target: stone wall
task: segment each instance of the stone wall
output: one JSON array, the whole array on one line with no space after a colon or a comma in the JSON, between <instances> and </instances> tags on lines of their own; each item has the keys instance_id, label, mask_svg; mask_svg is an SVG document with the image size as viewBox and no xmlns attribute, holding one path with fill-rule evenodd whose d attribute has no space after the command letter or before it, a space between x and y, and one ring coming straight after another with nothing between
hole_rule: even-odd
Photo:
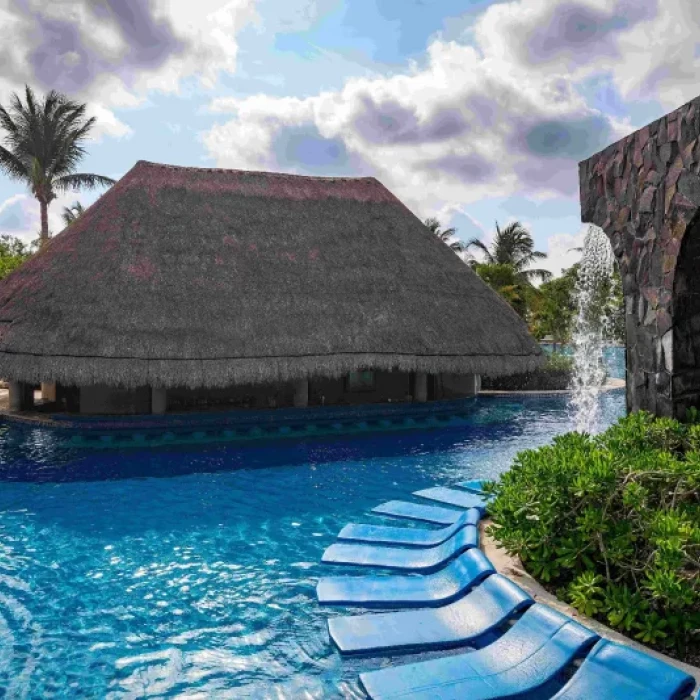
<instances>
[{"instance_id":1,"label":"stone wall","mask_svg":"<svg viewBox=\"0 0 700 700\"><path fill-rule=\"evenodd\" d=\"M601 227L609 238L620 266L626 303L627 363L627 410L644 409L660 415L683 417L687 407L700 404L700 243L700 225L696 216L700 201L700 96L579 164L581 220Z\"/></svg>"}]
</instances>

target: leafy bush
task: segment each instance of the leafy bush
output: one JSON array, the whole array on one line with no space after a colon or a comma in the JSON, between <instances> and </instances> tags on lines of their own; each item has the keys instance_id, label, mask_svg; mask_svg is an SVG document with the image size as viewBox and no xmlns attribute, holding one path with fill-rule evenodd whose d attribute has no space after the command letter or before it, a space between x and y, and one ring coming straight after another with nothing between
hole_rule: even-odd
<instances>
[{"instance_id":1,"label":"leafy bush","mask_svg":"<svg viewBox=\"0 0 700 700\"><path fill-rule=\"evenodd\" d=\"M542 369L545 371L563 371L561 370L572 372L574 365L574 361L572 356L559 352L553 352L547 356L545 363Z\"/></svg>"},{"instance_id":2,"label":"leafy bush","mask_svg":"<svg viewBox=\"0 0 700 700\"><path fill-rule=\"evenodd\" d=\"M700 424L686 424L640 412L628 416L597 438L574 432L557 437L551 446L519 453L512 469L490 488L497 496L491 508L493 523L490 530L509 554L518 555L528 571L560 596L567 598L581 613L599 619L649 645L666 651L684 660L697 661L700 647Z\"/></svg>"}]
</instances>

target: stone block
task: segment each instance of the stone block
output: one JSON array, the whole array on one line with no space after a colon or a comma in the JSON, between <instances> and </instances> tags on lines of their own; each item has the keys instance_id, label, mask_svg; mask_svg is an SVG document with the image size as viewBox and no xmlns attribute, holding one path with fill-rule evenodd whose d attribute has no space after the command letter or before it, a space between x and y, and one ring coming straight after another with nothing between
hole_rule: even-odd
<instances>
[{"instance_id":1,"label":"stone block","mask_svg":"<svg viewBox=\"0 0 700 700\"><path fill-rule=\"evenodd\" d=\"M665 190L664 201L664 214L668 216L674 194L676 194L676 188L675 184L670 186L666 186Z\"/></svg>"},{"instance_id":2,"label":"stone block","mask_svg":"<svg viewBox=\"0 0 700 700\"><path fill-rule=\"evenodd\" d=\"M652 212L654 208L655 202L655 197L657 190L657 188L653 186L649 186L644 190L639 202L639 212Z\"/></svg>"},{"instance_id":3,"label":"stone block","mask_svg":"<svg viewBox=\"0 0 700 700\"><path fill-rule=\"evenodd\" d=\"M682 148L680 152L681 158L684 166L687 170L692 166L694 162L693 157L693 151L697 143L697 138L694 138Z\"/></svg>"},{"instance_id":4,"label":"stone block","mask_svg":"<svg viewBox=\"0 0 700 700\"><path fill-rule=\"evenodd\" d=\"M679 136L678 124L677 117L672 119L670 114L667 123L667 138L670 143L677 140Z\"/></svg>"},{"instance_id":5,"label":"stone block","mask_svg":"<svg viewBox=\"0 0 700 700\"><path fill-rule=\"evenodd\" d=\"M662 336L672 327L672 319L670 315L666 309L661 308L656 310L656 315L657 333Z\"/></svg>"},{"instance_id":6,"label":"stone block","mask_svg":"<svg viewBox=\"0 0 700 700\"><path fill-rule=\"evenodd\" d=\"M655 374L655 382L656 390L657 394L668 396L670 395L670 386L671 382L670 375L666 372L662 371Z\"/></svg>"},{"instance_id":7,"label":"stone block","mask_svg":"<svg viewBox=\"0 0 700 700\"><path fill-rule=\"evenodd\" d=\"M673 346L673 331L669 330L661 337L661 341L664 357L664 365L667 372L672 373L674 365Z\"/></svg>"},{"instance_id":8,"label":"stone block","mask_svg":"<svg viewBox=\"0 0 700 700\"><path fill-rule=\"evenodd\" d=\"M679 177L677 183L677 192L681 194L695 206L700 206L700 177L689 172L683 172Z\"/></svg>"}]
</instances>

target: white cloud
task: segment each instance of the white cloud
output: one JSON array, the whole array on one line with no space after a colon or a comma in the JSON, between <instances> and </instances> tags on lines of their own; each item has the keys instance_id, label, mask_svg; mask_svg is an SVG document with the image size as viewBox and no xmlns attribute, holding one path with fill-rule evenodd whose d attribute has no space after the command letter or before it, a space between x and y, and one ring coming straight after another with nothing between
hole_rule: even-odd
<instances>
[{"instance_id":1,"label":"white cloud","mask_svg":"<svg viewBox=\"0 0 700 700\"><path fill-rule=\"evenodd\" d=\"M541 261L540 266L551 271L555 276L559 276L563 270L568 268L580 260L581 256L581 252L572 250L583 246L585 235L587 230L587 226L583 226L576 234L566 234L564 233L551 235L548 239L548 247L546 252L548 256L546 260Z\"/></svg>"},{"instance_id":2,"label":"white cloud","mask_svg":"<svg viewBox=\"0 0 700 700\"><path fill-rule=\"evenodd\" d=\"M571 61L551 59L546 67L521 60L527 35L556 3L530 0L491 6L475 23L478 47L438 39L429 44L425 67L412 63L403 74L349 79L342 89L301 99L261 96L216 99L210 105L212 111L234 115L201 136L208 153L222 167L258 169L292 169L289 165L277 163L271 150L277 136L288 128L302 124L315 128L325 139L338 139L414 211L437 210L489 198L520 194L542 199L565 196L575 200L578 195L578 161L633 130L627 120L610 119L589 108L576 90L573 78L599 70L593 53L573 73ZM551 132L564 143L557 157L547 150ZM588 0L579 4L603 14L605 5L599 0ZM622 30L616 30L607 38L613 42Z\"/></svg>"}]
</instances>

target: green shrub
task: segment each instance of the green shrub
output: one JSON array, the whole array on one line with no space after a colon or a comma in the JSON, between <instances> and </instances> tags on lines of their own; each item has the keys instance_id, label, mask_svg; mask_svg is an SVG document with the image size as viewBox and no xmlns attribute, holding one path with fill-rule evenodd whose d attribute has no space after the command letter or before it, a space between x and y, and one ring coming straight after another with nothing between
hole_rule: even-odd
<instances>
[{"instance_id":1,"label":"green shrub","mask_svg":"<svg viewBox=\"0 0 700 700\"><path fill-rule=\"evenodd\" d=\"M490 510L494 521L490 531L510 554L518 555L528 571L551 589L565 595L578 610L655 647L665 650L684 660L697 660L700 640L700 427L639 412L628 416L597 438L573 432L556 438L551 446L519 453L511 470L490 488L497 496Z\"/></svg>"},{"instance_id":2,"label":"green shrub","mask_svg":"<svg viewBox=\"0 0 700 700\"><path fill-rule=\"evenodd\" d=\"M574 366L573 356L558 352L554 352L547 356L545 363L541 371L572 371Z\"/></svg>"}]
</instances>

